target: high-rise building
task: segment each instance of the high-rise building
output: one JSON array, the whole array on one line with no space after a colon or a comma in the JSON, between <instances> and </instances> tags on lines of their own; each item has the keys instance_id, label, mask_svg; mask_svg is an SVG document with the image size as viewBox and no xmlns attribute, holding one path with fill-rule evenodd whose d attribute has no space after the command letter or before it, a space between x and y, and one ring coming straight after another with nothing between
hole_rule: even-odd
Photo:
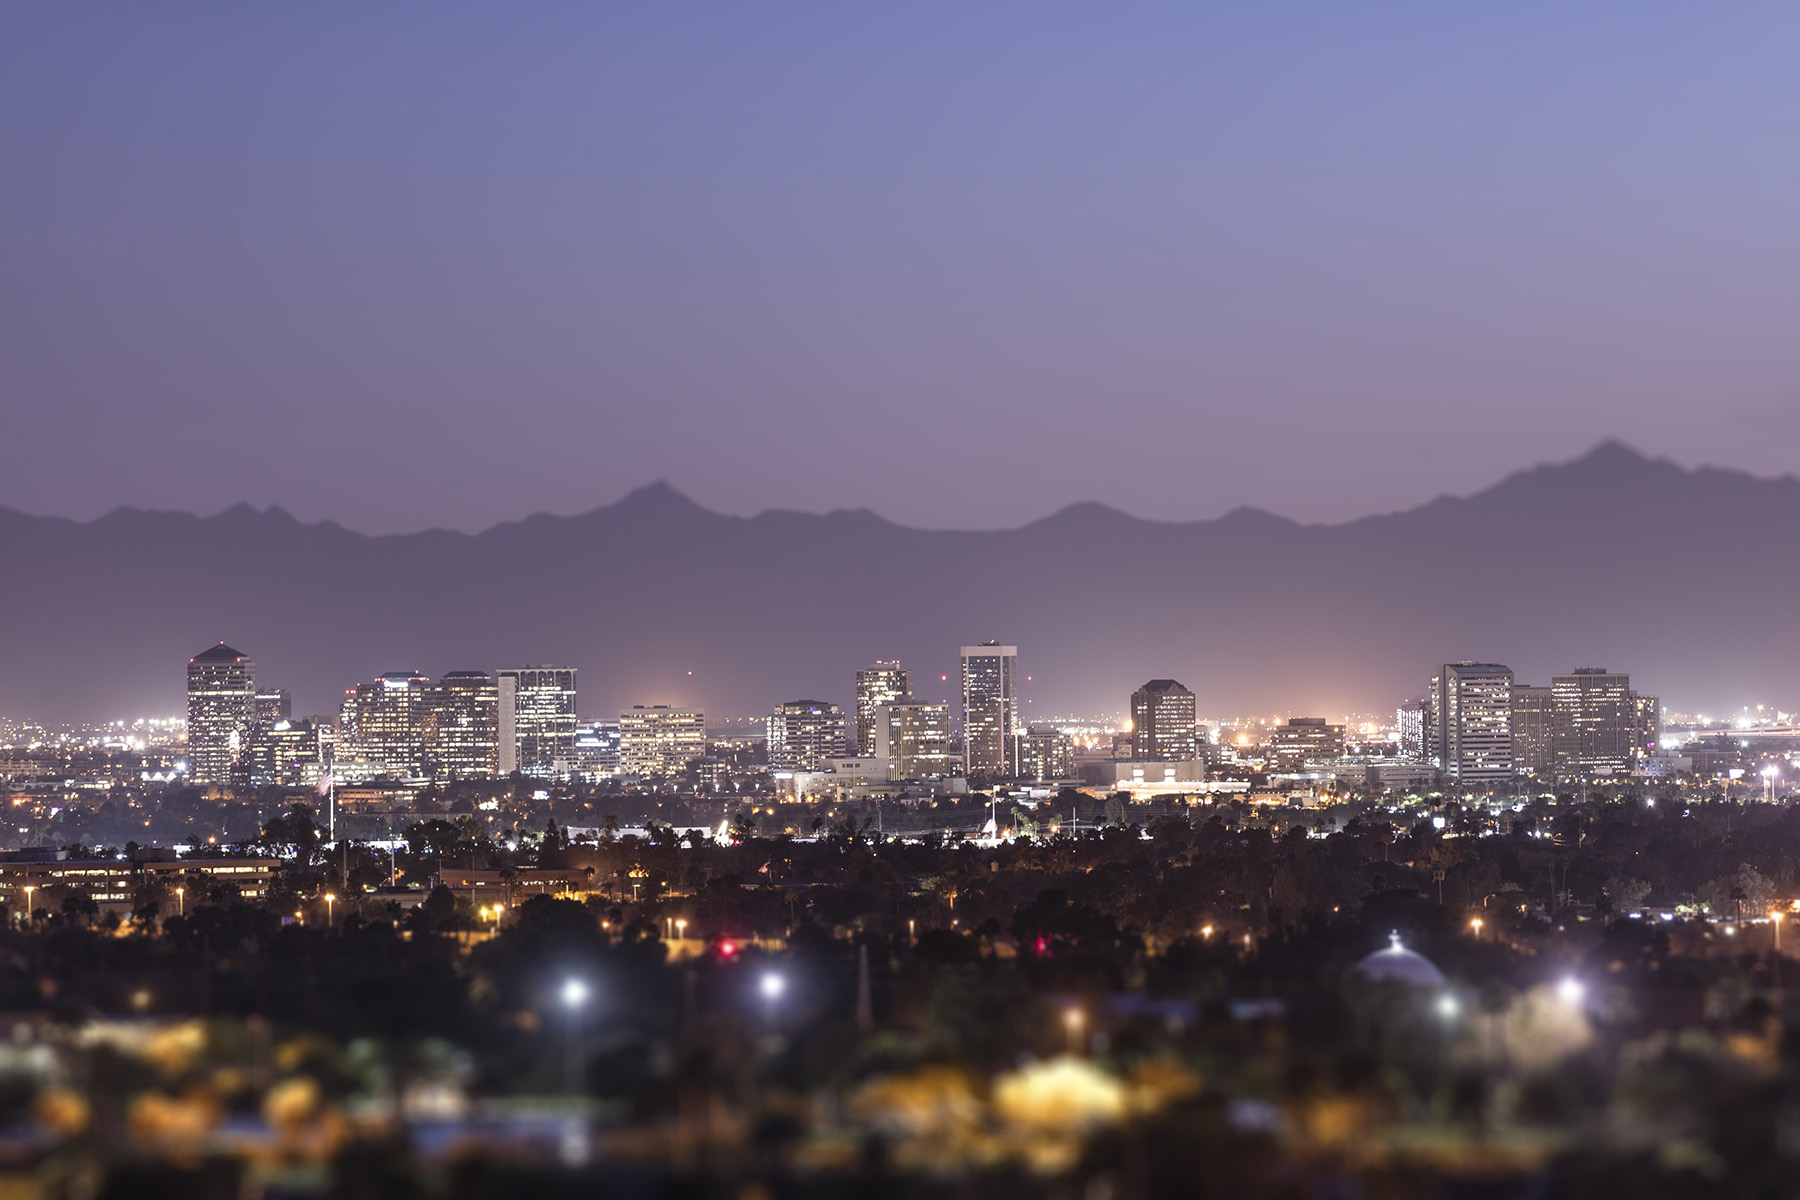
<instances>
[{"instance_id":1,"label":"high-rise building","mask_svg":"<svg viewBox=\"0 0 1800 1200\"><path fill-rule=\"evenodd\" d=\"M769 764L773 769L811 771L819 769L827 758L845 758L845 736L843 716L837 705L815 700L797 700L780 705L767 719L767 748Z\"/></svg>"},{"instance_id":2,"label":"high-rise building","mask_svg":"<svg viewBox=\"0 0 1800 1200\"><path fill-rule=\"evenodd\" d=\"M497 673L499 700L499 774L509 775L516 771L538 776L549 776L557 770L556 763L572 761L576 726L576 671L572 668L542 666L502 670Z\"/></svg>"},{"instance_id":3,"label":"high-rise building","mask_svg":"<svg viewBox=\"0 0 1800 1200\"><path fill-rule=\"evenodd\" d=\"M259 688L256 699L256 725L260 727L271 727L281 721L291 720L291 698L286 689Z\"/></svg>"},{"instance_id":4,"label":"high-rise building","mask_svg":"<svg viewBox=\"0 0 1800 1200\"><path fill-rule=\"evenodd\" d=\"M1039 781L1070 778L1074 773L1074 743L1070 735L1051 725L1035 724L1029 727L1021 747L1021 776Z\"/></svg>"},{"instance_id":5,"label":"high-rise building","mask_svg":"<svg viewBox=\"0 0 1800 1200\"><path fill-rule=\"evenodd\" d=\"M1553 688L1528 685L1515 685L1513 694L1512 740L1515 772L1520 775L1547 776L1555 773L1555 759L1552 744L1552 731L1554 724Z\"/></svg>"},{"instance_id":6,"label":"high-rise building","mask_svg":"<svg viewBox=\"0 0 1800 1200\"><path fill-rule=\"evenodd\" d=\"M1152 679L1132 694L1130 701L1132 725L1132 759L1138 761L1189 761L1197 758L1199 741L1194 693L1174 679Z\"/></svg>"},{"instance_id":7,"label":"high-rise building","mask_svg":"<svg viewBox=\"0 0 1800 1200\"><path fill-rule=\"evenodd\" d=\"M856 671L856 734L855 753L863 758L876 755L877 729L877 710L882 706L910 702L912 698L912 671L901 668L898 660L888 661L877 660L874 665Z\"/></svg>"},{"instance_id":8,"label":"high-rise building","mask_svg":"<svg viewBox=\"0 0 1800 1200\"><path fill-rule=\"evenodd\" d=\"M1430 700L1407 701L1396 709L1396 724L1399 735L1399 749L1401 757L1417 763L1429 762L1432 756L1432 740L1430 734Z\"/></svg>"},{"instance_id":9,"label":"high-rise building","mask_svg":"<svg viewBox=\"0 0 1800 1200\"><path fill-rule=\"evenodd\" d=\"M1281 766L1294 769L1308 763L1330 762L1342 758L1344 750L1344 725L1330 725L1325 718L1291 718L1282 726L1277 726L1271 733L1270 742L1272 755Z\"/></svg>"},{"instance_id":10,"label":"high-rise building","mask_svg":"<svg viewBox=\"0 0 1800 1200\"><path fill-rule=\"evenodd\" d=\"M346 775L416 777L426 774L435 718L435 691L429 678L418 672L386 672L371 683L358 685L347 697L344 724L354 731L346 740L347 757L356 767Z\"/></svg>"},{"instance_id":11,"label":"high-rise building","mask_svg":"<svg viewBox=\"0 0 1800 1200\"><path fill-rule=\"evenodd\" d=\"M958 763L951 750L949 704L911 701L884 705L878 712L874 756L889 760L889 778L896 780L916 780L947 777L955 773Z\"/></svg>"},{"instance_id":12,"label":"high-rise building","mask_svg":"<svg viewBox=\"0 0 1800 1200\"><path fill-rule=\"evenodd\" d=\"M1555 767L1559 774L1577 776L1629 774L1636 757L1639 727L1638 707L1627 674L1607 672L1604 668L1578 668L1570 674L1552 676L1553 720L1550 740Z\"/></svg>"},{"instance_id":13,"label":"high-rise building","mask_svg":"<svg viewBox=\"0 0 1800 1200\"><path fill-rule=\"evenodd\" d=\"M430 757L437 772L450 778L482 778L495 776L499 765L499 694L496 680L482 671L457 671L442 675L435 690Z\"/></svg>"},{"instance_id":14,"label":"high-rise building","mask_svg":"<svg viewBox=\"0 0 1800 1200\"><path fill-rule=\"evenodd\" d=\"M676 774L686 769L689 762L706 754L706 730L704 710L658 706L636 706L622 713L620 719L620 770L622 774L640 776Z\"/></svg>"},{"instance_id":15,"label":"high-rise building","mask_svg":"<svg viewBox=\"0 0 1800 1200\"><path fill-rule=\"evenodd\" d=\"M611 776L620 773L620 725L616 722L598 721L577 726L574 763L577 773L589 777Z\"/></svg>"},{"instance_id":16,"label":"high-rise building","mask_svg":"<svg viewBox=\"0 0 1800 1200\"><path fill-rule=\"evenodd\" d=\"M318 784L333 743L331 726L306 719L295 721L283 718L270 725L257 727L250 739L247 760L247 775L252 785L311 786Z\"/></svg>"},{"instance_id":17,"label":"high-rise building","mask_svg":"<svg viewBox=\"0 0 1800 1200\"><path fill-rule=\"evenodd\" d=\"M187 675L188 716L187 735L191 779L200 784L228 784L242 765L248 738L256 723L257 703L254 664L250 658L222 642L189 659Z\"/></svg>"},{"instance_id":18,"label":"high-rise building","mask_svg":"<svg viewBox=\"0 0 1800 1200\"><path fill-rule=\"evenodd\" d=\"M1466 662L1444 664L1432 679L1430 715L1434 745L1433 763L1449 777L1465 783L1504 782L1514 775L1511 727L1513 674L1509 666Z\"/></svg>"},{"instance_id":19,"label":"high-rise building","mask_svg":"<svg viewBox=\"0 0 1800 1200\"><path fill-rule=\"evenodd\" d=\"M1633 694L1637 717L1637 730L1634 751L1639 759L1657 753L1660 745L1661 713L1659 697Z\"/></svg>"},{"instance_id":20,"label":"high-rise building","mask_svg":"<svg viewBox=\"0 0 1800 1200\"><path fill-rule=\"evenodd\" d=\"M965 766L969 777L1008 777L1018 775L1019 741L1024 732L1019 721L1017 686L1017 647L990 642L975 646L964 646L961 650Z\"/></svg>"}]
</instances>

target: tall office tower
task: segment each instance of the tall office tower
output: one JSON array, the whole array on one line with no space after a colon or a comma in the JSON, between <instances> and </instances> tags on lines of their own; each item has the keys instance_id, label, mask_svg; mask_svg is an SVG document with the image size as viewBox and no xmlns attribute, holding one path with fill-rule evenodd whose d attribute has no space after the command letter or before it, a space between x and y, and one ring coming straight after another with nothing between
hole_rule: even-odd
<instances>
[{"instance_id":1,"label":"tall office tower","mask_svg":"<svg viewBox=\"0 0 1800 1200\"><path fill-rule=\"evenodd\" d=\"M1050 725L1030 725L1021 747L1021 775L1039 781L1070 778L1074 772L1074 744L1070 735Z\"/></svg>"},{"instance_id":2,"label":"tall office tower","mask_svg":"<svg viewBox=\"0 0 1800 1200\"><path fill-rule=\"evenodd\" d=\"M188 713L187 734L191 778L198 784L227 784L242 763L247 740L256 723L257 705L254 664L250 658L222 642L190 659L187 674Z\"/></svg>"},{"instance_id":3,"label":"tall office tower","mask_svg":"<svg viewBox=\"0 0 1800 1200\"><path fill-rule=\"evenodd\" d=\"M1497 664L1463 662L1443 665L1432 679L1430 714L1434 744L1433 763L1447 775L1464 783L1503 782L1514 775L1511 726L1513 675L1510 668Z\"/></svg>"},{"instance_id":4,"label":"tall office tower","mask_svg":"<svg viewBox=\"0 0 1800 1200\"><path fill-rule=\"evenodd\" d=\"M426 773L435 724L434 691L429 678L417 672L387 672L371 683L358 685L347 698L346 707L350 709L354 735L349 741L347 758L362 764L359 772L374 776L418 777Z\"/></svg>"},{"instance_id":5,"label":"tall office tower","mask_svg":"<svg viewBox=\"0 0 1800 1200\"><path fill-rule=\"evenodd\" d=\"M261 688L257 691L255 724L259 727L273 727L277 722L291 720L291 699L289 693L284 689Z\"/></svg>"},{"instance_id":6,"label":"tall office tower","mask_svg":"<svg viewBox=\"0 0 1800 1200\"><path fill-rule=\"evenodd\" d=\"M1281 766L1296 769L1305 764L1335 761L1344 755L1344 725L1330 725L1325 718L1291 718L1283 725L1271 730L1270 742L1272 754Z\"/></svg>"},{"instance_id":7,"label":"tall office tower","mask_svg":"<svg viewBox=\"0 0 1800 1200\"><path fill-rule=\"evenodd\" d=\"M1130 701L1132 725L1132 758L1137 761L1191 761L1197 757L1199 742L1194 693L1174 679L1152 679L1132 694Z\"/></svg>"},{"instance_id":8,"label":"tall office tower","mask_svg":"<svg viewBox=\"0 0 1800 1200\"><path fill-rule=\"evenodd\" d=\"M495 776L498 771L499 692L496 680L481 671L449 672L441 677L435 689L431 755L436 772L451 778L482 778Z\"/></svg>"},{"instance_id":9,"label":"tall office tower","mask_svg":"<svg viewBox=\"0 0 1800 1200\"><path fill-rule=\"evenodd\" d=\"M951 750L949 704L910 701L882 706L878 712L874 756L888 759L890 780L918 780L952 776L959 765Z\"/></svg>"},{"instance_id":10,"label":"tall office tower","mask_svg":"<svg viewBox=\"0 0 1800 1200\"><path fill-rule=\"evenodd\" d=\"M1633 694L1637 720L1636 739L1634 749L1638 758L1656 754L1660 744L1660 702L1658 697Z\"/></svg>"},{"instance_id":11,"label":"tall office tower","mask_svg":"<svg viewBox=\"0 0 1800 1200\"><path fill-rule=\"evenodd\" d=\"M910 702L912 698L912 672L901 668L898 660L890 661L877 660L872 666L856 671L856 733L855 754L862 757L876 756L877 711L881 706Z\"/></svg>"},{"instance_id":12,"label":"tall office tower","mask_svg":"<svg viewBox=\"0 0 1800 1200\"><path fill-rule=\"evenodd\" d=\"M1401 757L1417 762L1428 762L1431 756L1430 719L1430 700L1407 701L1396 709L1396 724L1399 735L1399 748Z\"/></svg>"},{"instance_id":13,"label":"tall office tower","mask_svg":"<svg viewBox=\"0 0 1800 1200\"><path fill-rule=\"evenodd\" d=\"M1611 673L1602 668L1578 668L1571 674L1552 676L1553 720L1551 730L1551 750L1557 772L1568 775L1587 776L1629 773L1634 761L1638 730L1638 714L1627 674Z\"/></svg>"},{"instance_id":14,"label":"tall office tower","mask_svg":"<svg viewBox=\"0 0 1800 1200\"><path fill-rule=\"evenodd\" d=\"M557 761L569 762L573 756L576 723L576 674L575 669L545 666L503 670L496 673L499 695L499 774L508 776L516 770L530 775L547 776L554 772Z\"/></svg>"},{"instance_id":15,"label":"tall office tower","mask_svg":"<svg viewBox=\"0 0 1800 1200\"><path fill-rule=\"evenodd\" d=\"M319 782L330 745L329 725L322 727L312 720L293 721L283 717L270 725L258 727L251 736L247 758L247 773L252 785L311 786Z\"/></svg>"},{"instance_id":16,"label":"tall office tower","mask_svg":"<svg viewBox=\"0 0 1800 1200\"><path fill-rule=\"evenodd\" d=\"M814 700L797 700L780 705L766 720L768 764L774 769L811 771L819 769L826 759L846 757L845 733L843 716L836 705Z\"/></svg>"},{"instance_id":17,"label":"tall office tower","mask_svg":"<svg viewBox=\"0 0 1800 1200\"><path fill-rule=\"evenodd\" d=\"M625 775L670 775L685 770L689 762L706 754L706 730L704 710L658 706L635 706L621 714L619 726L620 772Z\"/></svg>"},{"instance_id":18,"label":"tall office tower","mask_svg":"<svg viewBox=\"0 0 1800 1200\"><path fill-rule=\"evenodd\" d=\"M964 646L961 650L965 766L968 776L1009 777L1018 774L1019 741L1024 732L1019 721L1017 687L1017 647L990 642L977 646Z\"/></svg>"},{"instance_id":19,"label":"tall office tower","mask_svg":"<svg viewBox=\"0 0 1800 1200\"><path fill-rule=\"evenodd\" d=\"M616 722L601 721L577 725L574 765L578 773L588 777L612 776L620 773L620 725Z\"/></svg>"},{"instance_id":20,"label":"tall office tower","mask_svg":"<svg viewBox=\"0 0 1800 1200\"><path fill-rule=\"evenodd\" d=\"M1516 684L1513 690L1512 739L1515 772L1520 775L1547 776L1554 773L1555 761L1552 746L1553 710L1553 688Z\"/></svg>"}]
</instances>

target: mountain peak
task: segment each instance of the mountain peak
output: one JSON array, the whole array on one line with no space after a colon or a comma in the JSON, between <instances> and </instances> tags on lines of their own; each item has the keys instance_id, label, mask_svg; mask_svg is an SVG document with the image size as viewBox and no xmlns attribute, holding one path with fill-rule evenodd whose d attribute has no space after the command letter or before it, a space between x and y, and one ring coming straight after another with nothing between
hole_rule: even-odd
<instances>
[{"instance_id":1,"label":"mountain peak","mask_svg":"<svg viewBox=\"0 0 1800 1200\"><path fill-rule=\"evenodd\" d=\"M658 514L687 514L705 512L703 508L665 480L659 480L633 489L610 507L615 511L629 513L633 515Z\"/></svg>"}]
</instances>

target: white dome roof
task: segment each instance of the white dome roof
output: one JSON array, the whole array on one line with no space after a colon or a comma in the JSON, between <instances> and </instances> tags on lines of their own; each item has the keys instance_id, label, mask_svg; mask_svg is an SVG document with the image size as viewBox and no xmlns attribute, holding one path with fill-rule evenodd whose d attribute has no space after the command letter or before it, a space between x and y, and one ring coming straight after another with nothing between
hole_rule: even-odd
<instances>
[{"instance_id":1,"label":"white dome roof","mask_svg":"<svg viewBox=\"0 0 1800 1200\"><path fill-rule=\"evenodd\" d=\"M1442 987L1445 982L1444 976L1434 964L1423 956L1404 948L1397 933L1390 935L1391 944L1388 948L1369 954L1357 964L1356 969L1370 979L1379 982L1397 982L1416 987Z\"/></svg>"}]
</instances>

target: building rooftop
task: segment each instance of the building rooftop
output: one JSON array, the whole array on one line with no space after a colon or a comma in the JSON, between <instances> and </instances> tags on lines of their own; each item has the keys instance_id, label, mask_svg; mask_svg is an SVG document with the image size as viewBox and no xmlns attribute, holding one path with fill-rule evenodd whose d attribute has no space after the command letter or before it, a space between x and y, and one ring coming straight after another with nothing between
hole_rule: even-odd
<instances>
[{"instance_id":1,"label":"building rooftop","mask_svg":"<svg viewBox=\"0 0 1800 1200\"><path fill-rule=\"evenodd\" d=\"M193 657L191 663L231 663L247 661L248 656L221 641L221 642Z\"/></svg>"}]
</instances>

